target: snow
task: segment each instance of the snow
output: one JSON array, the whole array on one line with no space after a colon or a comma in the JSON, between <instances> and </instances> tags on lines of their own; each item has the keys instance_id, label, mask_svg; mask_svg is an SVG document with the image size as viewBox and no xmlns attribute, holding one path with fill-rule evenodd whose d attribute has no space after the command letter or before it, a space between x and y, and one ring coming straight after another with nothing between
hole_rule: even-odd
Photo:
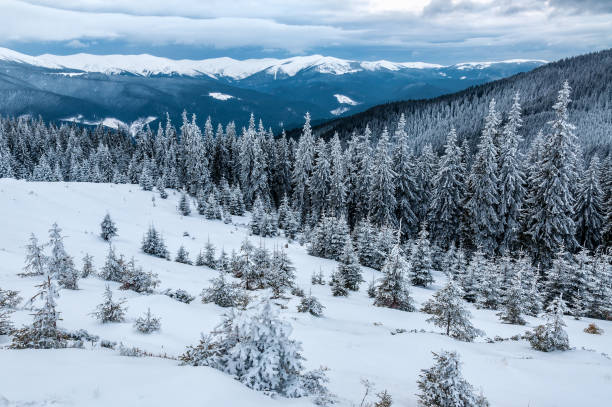
<instances>
[{"instance_id":1,"label":"snow","mask_svg":"<svg viewBox=\"0 0 612 407\"><path fill-rule=\"evenodd\" d=\"M127 131L132 135L136 134L140 128L158 119L154 116L149 116L145 118L140 118L131 123L127 123L115 118L106 118L99 120L88 120L84 118L84 116L79 114L79 115L61 119L64 121L78 123L95 126L100 125L114 129L123 129Z\"/></svg>"},{"instance_id":2,"label":"snow","mask_svg":"<svg viewBox=\"0 0 612 407\"><path fill-rule=\"evenodd\" d=\"M342 107L339 107L330 111L330 113L337 116L338 115L340 115L350 110L351 109L345 106L340 106Z\"/></svg>"},{"instance_id":3,"label":"snow","mask_svg":"<svg viewBox=\"0 0 612 407\"><path fill-rule=\"evenodd\" d=\"M323 365L329 367L330 390L339 396L338 407L358 406L363 392L359 380L366 377L376 383L376 390L388 389L396 406L416 406L416 380L420 370L432 366L431 351L457 350L463 363L463 376L486 396L494 407L608 405L612 391L612 321L565 319L572 351L545 353L534 351L525 340L488 343L481 337L474 343L460 342L439 334L440 330L425 322L427 315L374 307L363 283L361 290L346 297L332 297L329 286L310 286L311 272L322 270L327 280L337 262L309 256L304 247L281 238L249 237L253 243L271 248L287 245L286 252L295 265L298 285L316 296L326 308L321 319L295 311L299 299L291 295L280 315L294 327L293 338L302 342L308 370ZM51 224L56 221L63 230L66 249L79 268L85 252L93 255L96 269L102 267L109 245L98 236L103 215L109 212L119 229L113 243L117 253L132 257L147 271L158 273L162 284L157 289L182 288L197 296L218 273L214 270L171 262L143 254L139 249L142 237L151 222L162 233L173 258L180 245L184 245L193 260L208 239L228 253L237 248L248 234L248 217L234 217L234 226L196 216L180 217L176 208L181 195L170 189L167 201L134 185L75 183L41 183L0 179L0 288L19 290L24 299L34 294L38 278L20 278L15 274L23 268L26 244L32 231L44 242ZM42 350L0 350L0 405L170 406L174 405L309 406L313 400L273 398L251 390L227 375L210 368L179 366L176 360L157 357L124 357L114 350L89 347L85 349ZM72 330L83 328L103 338L172 358L182 353L187 345L197 344L201 332L208 333L219 322L224 309L212 304L202 304L198 299L188 305L159 294L142 295L129 291L118 291L118 283L110 283L115 298L127 299L127 322L101 325L90 314L101 300L106 282L93 277L79 281L80 290L61 290L58 302L62 327ZM507 338L530 329L543 321L527 316L528 326L502 325L493 311L471 309L474 325L492 338L497 335ZM147 336L136 331L132 323L148 309L161 319L161 331ZM445 283L438 273L431 289L411 288L417 307ZM20 309L11 317L17 326L31 322L31 310ZM604 335L589 335L582 331L592 321L605 330ZM364 268L364 278L369 281L380 273ZM266 291L254 291L253 296L271 295ZM8 344L9 338L0 336L0 346ZM399 328L409 331L391 335Z\"/></svg>"},{"instance_id":4,"label":"snow","mask_svg":"<svg viewBox=\"0 0 612 407\"><path fill-rule=\"evenodd\" d=\"M98 72L106 74L114 74L129 73L142 76L161 75L207 76L215 79L222 78L229 78L233 80L241 80L261 72L272 75L276 78L279 74L291 77L309 69L313 69L322 74L341 75L364 71L375 71L382 70L397 71L403 69L436 69L448 67L443 65L421 62L393 62L384 60L374 61L354 61L319 55L297 56L284 59L269 58L238 60L227 57L214 58L201 60L177 60L145 54L135 55L95 55L83 53L68 55L58 55L46 54L38 56L29 56L0 46L0 60L11 61L54 69L72 69L87 72ZM498 63L507 63L548 62L543 60L512 59L498 62L470 62L452 65L455 69L483 69Z\"/></svg>"},{"instance_id":5,"label":"snow","mask_svg":"<svg viewBox=\"0 0 612 407\"><path fill-rule=\"evenodd\" d=\"M210 92L208 95L213 98L218 100L225 101L233 98L235 97L231 95L218 92Z\"/></svg>"},{"instance_id":6,"label":"snow","mask_svg":"<svg viewBox=\"0 0 612 407\"><path fill-rule=\"evenodd\" d=\"M349 97L341 94L334 94L334 96L340 104L346 104L354 106L360 104Z\"/></svg>"}]
</instances>

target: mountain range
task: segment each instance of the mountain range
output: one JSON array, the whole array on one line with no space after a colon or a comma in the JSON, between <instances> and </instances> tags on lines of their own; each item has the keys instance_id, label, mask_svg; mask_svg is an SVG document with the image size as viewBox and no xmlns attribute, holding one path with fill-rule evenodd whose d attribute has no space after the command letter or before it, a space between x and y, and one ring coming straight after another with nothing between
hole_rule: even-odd
<instances>
[{"instance_id":1,"label":"mountain range","mask_svg":"<svg viewBox=\"0 0 612 407\"><path fill-rule=\"evenodd\" d=\"M277 59L271 58L238 60L230 58L218 58L199 60L175 60L148 55L93 55L89 54L29 56L6 48L0 48L0 114L13 116L26 114L42 116L45 120L78 122L85 124L103 124L110 127L127 127L134 122L153 122L168 113L173 120L178 120L183 109L203 119L209 115L219 122L236 121L238 125L244 124L251 112L275 128L289 128L301 124L307 110L316 122L357 113L375 105L396 100L431 98L536 68L547 62L542 60L512 60L493 62L469 62L446 66L421 62L357 61L317 55Z\"/></svg>"}]
</instances>

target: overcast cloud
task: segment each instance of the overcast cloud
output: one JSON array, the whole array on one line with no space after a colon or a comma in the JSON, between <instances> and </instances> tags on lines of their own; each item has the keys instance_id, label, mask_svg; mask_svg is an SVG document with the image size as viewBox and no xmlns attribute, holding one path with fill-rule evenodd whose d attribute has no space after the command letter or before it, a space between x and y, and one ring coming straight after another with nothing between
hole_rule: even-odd
<instances>
[{"instance_id":1,"label":"overcast cloud","mask_svg":"<svg viewBox=\"0 0 612 407\"><path fill-rule=\"evenodd\" d=\"M502 1L478 0L309 0L210 1L192 0L173 1L163 0L0 0L0 45L34 54L47 52L64 53L84 52L101 53L129 53L140 52L172 57L199 58L223 55L235 57L280 56L315 53L358 59L386 59L398 61L421 60L429 62L448 63L479 59L534 58L552 59L612 47L612 1L608 0L524 0Z\"/></svg>"}]
</instances>

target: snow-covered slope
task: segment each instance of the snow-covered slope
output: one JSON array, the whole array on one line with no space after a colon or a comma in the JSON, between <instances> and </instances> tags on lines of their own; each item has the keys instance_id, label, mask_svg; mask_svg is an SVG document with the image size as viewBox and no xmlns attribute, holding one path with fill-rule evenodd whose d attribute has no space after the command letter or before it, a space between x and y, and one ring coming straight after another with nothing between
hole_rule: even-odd
<instances>
[{"instance_id":1,"label":"snow-covered slope","mask_svg":"<svg viewBox=\"0 0 612 407\"><path fill-rule=\"evenodd\" d=\"M439 330L426 322L427 315L419 312L410 313L375 307L367 296L365 286L347 298L332 296L329 286L310 286L312 271L322 270L327 279L337 263L307 255L304 247L292 242L285 248L297 269L297 284L317 296L326 308L322 319L296 312L297 299L292 296L283 302L287 307L281 314L295 328L292 336L302 342L307 368L329 366L330 390L338 395L340 407L359 405L362 395L361 378L375 382L378 390L386 388L393 397L394 406L416 406L416 380L420 370L432 365L431 351L456 350L461 355L465 377L487 396L493 407L529 406L556 407L585 405L606 406L612 396L612 339L612 322L595 321L606 332L602 335L587 335L583 330L591 320L566 319L570 343L576 349L566 352L543 353L532 350L524 340L487 343L481 337L474 343L460 342L439 334ZM171 191L168 200L161 200L155 193L141 191L138 186L79 183L38 183L1 179L0 187L0 288L20 290L23 298L31 298L38 278L21 278L16 275L23 267L24 247L31 231L45 242L49 226L55 221L62 227L67 251L73 256L78 268L85 253L93 254L96 269L103 265L109 245L98 237L100 221L108 210L117 224L119 236L113 242L117 253L133 258L142 266L159 274L162 288L182 288L196 296L217 273L210 269L171 262L145 255L139 249L142 236L152 222L162 233L173 256L182 243L193 257L209 240L227 252L238 248L247 234L246 217L234 217L234 226L196 216L180 217L175 209L180 195ZM0 405L17 406L141 406L198 405L233 406L309 406L313 400L272 398L248 389L227 375L206 367L185 367L170 359L121 357L113 350L96 348L55 350L0 350ZM158 294L140 295L130 291L119 291L116 283L110 284L116 296L127 298L127 322L101 325L89 315L101 300L106 282L92 277L80 281L78 291L62 290L58 302L62 317L61 326L71 330L83 328L102 338L138 347L156 354L179 355L186 346L197 342L201 332L207 333L217 324L224 309L197 300L188 305ZM485 331L488 337L507 337L522 333L541 321L530 317L526 327L501 324L493 311L473 310L475 326ZM148 308L162 319L162 332L146 335L136 332L131 323ZM418 306L445 282L438 274L433 289L412 289ZM285 238L251 238L251 242L271 249L286 244ZM31 321L31 311L21 309L12 316L17 326ZM366 268L364 276L368 281L379 274ZM0 336L0 346L8 344L8 338ZM256 291L253 295L270 295L264 291ZM399 328L408 332L392 335Z\"/></svg>"},{"instance_id":2,"label":"snow-covered slope","mask_svg":"<svg viewBox=\"0 0 612 407\"><path fill-rule=\"evenodd\" d=\"M366 71L376 71L381 70L396 71L404 69L433 69L446 67L442 65L420 62L392 62L383 60L375 61L356 61L318 55L300 56L283 59L266 58L241 60L225 57L200 60L176 60L144 54L136 55L95 55L82 53L62 56L47 54L36 56L30 56L5 48L0 48L0 60L13 61L53 69L69 69L87 72L97 72L107 74L129 73L142 76L163 75L208 76L212 78L226 77L235 80L240 80L261 72L276 76L280 74L291 77L304 70L315 69L318 73L337 75ZM469 63L455 65L460 69L482 69L498 63L518 63L535 62L530 60L511 60L509 61Z\"/></svg>"}]
</instances>

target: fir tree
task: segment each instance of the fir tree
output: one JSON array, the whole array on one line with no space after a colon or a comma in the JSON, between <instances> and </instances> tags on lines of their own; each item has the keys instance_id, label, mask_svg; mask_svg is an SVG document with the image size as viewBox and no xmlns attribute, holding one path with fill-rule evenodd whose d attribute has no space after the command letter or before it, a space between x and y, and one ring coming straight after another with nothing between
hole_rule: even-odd
<instances>
[{"instance_id":1,"label":"fir tree","mask_svg":"<svg viewBox=\"0 0 612 407\"><path fill-rule=\"evenodd\" d=\"M563 320L563 316L566 311L565 303L561 297L556 297L550 304L547 309L546 318L547 322L543 325L539 325L533 331L528 333L528 339L532 347L537 350L548 352L558 350L564 351L569 349L569 342L567 334L563 328L565 324Z\"/></svg>"},{"instance_id":2,"label":"fir tree","mask_svg":"<svg viewBox=\"0 0 612 407\"><path fill-rule=\"evenodd\" d=\"M156 184L156 188L158 191L161 199L167 199L168 195L167 191L165 189L163 178L159 177Z\"/></svg>"},{"instance_id":3,"label":"fir tree","mask_svg":"<svg viewBox=\"0 0 612 407\"><path fill-rule=\"evenodd\" d=\"M135 329L142 333L148 334L161 330L161 325L160 318L156 317L152 315L148 307L147 313L137 318L134 324Z\"/></svg>"},{"instance_id":4,"label":"fir tree","mask_svg":"<svg viewBox=\"0 0 612 407\"><path fill-rule=\"evenodd\" d=\"M317 298L311 294L306 296L301 299L300 303L297 308L297 311L303 313L309 313L316 317L321 317L323 314L323 310L325 307L321 304Z\"/></svg>"},{"instance_id":5,"label":"fir tree","mask_svg":"<svg viewBox=\"0 0 612 407\"><path fill-rule=\"evenodd\" d=\"M478 336L484 335L485 333L474 327L470 321L471 313L465 308L465 304L462 298L463 292L451 279L445 287L434 294L432 299L428 300L423 306L422 311L432 315L431 317L426 320L443 329L446 335L462 341L471 342Z\"/></svg>"},{"instance_id":6,"label":"fir tree","mask_svg":"<svg viewBox=\"0 0 612 407\"><path fill-rule=\"evenodd\" d=\"M125 312L126 310L123 306L126 300L120 300L115 302L112 297L112 292L109 286L107 285L103 296L104 302L98 305L96 309L92 315L102 323L115 322L123 322L125 319Z\"/></svg>"},{"instance_id":7,"label":"fir tree","mask_svg":"<svg viewBox=\"0 0 612 407\"><path fill-rule=\"evenodd\" d=\"M281 250L275 250L272 256L269 269L266 274L266 285L272 289L273 294L273 298L279 298L283 295L285 291L291 289L295 283L295 269L292 264L292 263L285 252Z\"/></svg>"},{"instance_id":8,"label":"fir tree","mask_svg":"<svg viewBox=\"0 0 612 407\"><path fill-rule=\"evenodd\" d=\"M126 265L123 256L117 257L114 250L113 246L109 246L109 249L105 263L103 267L100 271L100 277L104 280L110 281L121 282L126 272Z\"/></svg>"},{"instance_id":9,"label":"fir tree","mask_svg":"<svg viewBox=\"0 0 612 407\"><path fill-rule=\"evenodd\" d=\"M93 265L93 256L86 254L83 258L83 266L81 272L81 278L86 278L90 276L95 274L95 269Z\"/></svg>"},{"instance_id":10,"label":"fir tree","mask_svg":"<svg viewBox=\"0 0 612 407\"><path fill-rule=\"evenodd\" d=\"M393 169L396 175L395 184L395 196L397 204L396 211L397 219L402 228L402 236L413 236L417 229L418 225L417 215L415 211L421 203L418 196L419 192L417 182L418 171L417 164L410 151L408 140L408 135L405 129L406 123L404 114L402 113L399 120L395 134L396 144L393 156Z\"/></svg>"},{"instance_id":11,"label":"fir tree","mask_svg":"<svg viewBox=\"0 0 612 407\"><path fill-rule=\"evenodd\" d=\"M131 290L140 293L153 293L154 289L160 282L157 274L143 271L142 267L136 265L135 261L133 258L126 264L125 270L122 274L120 290Z\"/></svg>"},{"instance_id":12,"label":"fir tree","mask_svg":"<svg viewBox=\"0 0 612 407\"><path fill-rule=\"evenodd\" d=\"M190 259L189 258L189 254L188 252L182 244L178 249L175 261L180 263L185 264L191 265L192 263Z\"/></svg>"},{"instance_id":13,"label":"fir tree","mask_svg":"<svg viewBox=\"0 0 612 407\"><path fill-rule=\"evenodd\" d=\"M422 224L417 238L412 245L412 247L409 259L409 274L412 285L426 287L433 283L432 268L432 254L426 224Z\"/></svg>"},{"instance_id":14,"label":"fir tree","mask_svg":"<svg viewBox=\"0 0 612 407\"><path fill-rule=\"evenodd\" d=\"M143 239L142 243L141 248L144 253L152 255L157 257L169 259L169 252L167 249L162 236L155 228L153 225L150 225L148 230Z\"/></svg>"},{"instance_id":15,"label":"fir tree","mask_svg":"<svg viewBox=\"0 0 612 407\"><path fill-rule=\"evenodd\" d=\"M477 296L477 305L481 308L494 310L498 309L502 299L502 283L499 272L498 265L489 261L484 261L478 269L478 275L477 279L478 283Z\"/></svg>"},{"instance_id":16,"label":"fir tree","mask_svg":"<svg viewBox=\"0 0 612 407\"><path fill-rule=\"evenodd\" d=\"M592 159L589 167L580 180L578 187L575 214L577 238L579 244L589 250L594 250L599 246L602 241L603 209L602 199L603 195L599 181L600 166L598 157L595 155Z\"/></svg>"},{"instance_id":17,"label":"fir tree","mask_svg":"<svg viewBox=\"0 0 612 407\"><path fill-rule=\"evenodd\" d=\"M609 257L601 252L595 259L592 265L591 272L592 284L588 287L591 300L587 312L587 316L594 318L605 319L609 319L612 315L612 269Z\"/></svg>"},{"instance_id":18,"label":"fir tree","mask_svg":"<svg viewBox=\"0 0 612 407\"><path fill-rule=\"evenodd\" d=\"M182 216L189 216L191 212L190 204L188 199L187 194L183 193L180 200L178 208L179 212Z\"/></svg>"},{"instance_id":19,"label":"fir tree","mask_svg":"<svg viewBox=\"0 0 612 407\"><path fill-rule=\"evenodd\" d=\"M26 263L24 267L24 272L19 275L24 276L36 276L43 275L45 271L45 267L47 263L47 257L44 253L44 245L39 244L37 239L35 235L31 233L28 245L26 247Z\"/></svg>"},{"instance_id":20,"label":"fir tree","mask_svg":"<svg viewBox=\"0 0 612 407\"><path fill-rule=\"evenodd\" d=\"M51 254L48 258L47 263L47 267L50 275L57 280L61 287L69 289L77 289L79 274L74 265L72 257L68 255L64 248L63 239L61 235L61 230L55 222L49 231L49 236L50 238L49 245L51 249Z\"/></svg>"},{"instance_id":21,"label":"fir tree","mask_svg":"<svg viewBox=\"0 0 612 407\"><path fill-rule=\"evenodd\" d=\"M40 349L63 348L67 346L65 334L58 328L57 323L60 318L60 314L56 308L56 300L59 296L57 288L49 273L47 273L43 282L39 287L39 291L34 298L39 298L42 302L42 306L35 312L33 322L31 326L27 326L13 332L13 341L9 348L18 349L24 349L29 348Z\"/></svg>"},{"instance_id":22,"label":"fir tree","mask_svg":"<svg viewBox=\"0 0 612 407\"><path fill-rule=\"evenodd\" d=\"M436 363L431 368L422 370L417 382L420 393L418 394L419 406L428 407L488 407L489 403L484 396L475 394L474 387L464 379L461 374L461 366L457 352L452 352L443 351L439 353L432 352Z\"/></svg>"},{"instance_id":23,"label":"fir tree","mask_svg":"<svg viewBox=\"0 0 612 407\"><path fill-rule=\"evenodd\" d=\"M387 129L385 127L378 142L373 159L373 166L371 172L371 182L369 186L370 206L370 212L374 223L378 225L395 225L395 213L397 202L395 196L395 178L397 175L393 170L392 158L389 152L389 137Z\"/></svg>"},{"instance_id":24,"label":"fir tree","mask_svg":"<svg viewBox=\"0 0 612 407\"><path fill-rule=\"evenodd\" d=\"M347 284L343 275L338 271L332 273L330 281L331 291L333 296L348 296L349 293L346 287Z\"/></svg>"},{"instance_id":25,"label":"fir tree","mask_svg":"<svg viewBox=\"0 0 612 407\"><path fill-rule=\"evenodd\" d=\"M210 268L215 269L218 267L217 262L215 258L215 246L209 241L207 241L207 242L204 249L204 253L203 264L201 265L204 265Z\"/></svg>"},{"instance_id":26,"label":"fir tree","mask_svg":"<svg viewBox=\"0 0 612 407\"><path fill-rule=\"evenodd\" d=\"M100 235L104 241L110 241L113 237L117 236L117 232L118 230L116 224L112 220L108 212L101 223L101 231Z\"/></svg>"},{"instance_id":27,"label":"fir tree","mask_svg":"<svg viewBox=\"0 0 612 407\"><path fill-rule=\"evenodd\" d=\"M501 320L509 324L514 324L523 325L527 322L522 317L524 307L525 295L523 291L520 275L517 275L514 279L511 286L506 292L503 299L502 308L502 312L497 314Z\"/></svg>"},{"instance_id":28,"label":"fir tree","mask_svg":"<svg viewBox=\"0 0 612 407\"><path fill-rule=\"evenodd\" d=\"M346 288L352 291L359 291L359 285L364 281L363 278L360 265L351 240L350 237L347 237L343 252L338 261L338 272L343 278Z\"/></svg>"},{"instance_id":29,"label":"fir tree","mask_svg":"<svg viewBox=\"0 0 612 407\"><path fill-rule=\"evenodd\" d=\"M387 259L382 269L383 277L380 281L376 289L376 294L374 302L374 306L384 307L406 311L414 311L415 307L405 280L408 269L408 265L401 251L399 244L395 245Z\"/></svg>"}]
</instances>

